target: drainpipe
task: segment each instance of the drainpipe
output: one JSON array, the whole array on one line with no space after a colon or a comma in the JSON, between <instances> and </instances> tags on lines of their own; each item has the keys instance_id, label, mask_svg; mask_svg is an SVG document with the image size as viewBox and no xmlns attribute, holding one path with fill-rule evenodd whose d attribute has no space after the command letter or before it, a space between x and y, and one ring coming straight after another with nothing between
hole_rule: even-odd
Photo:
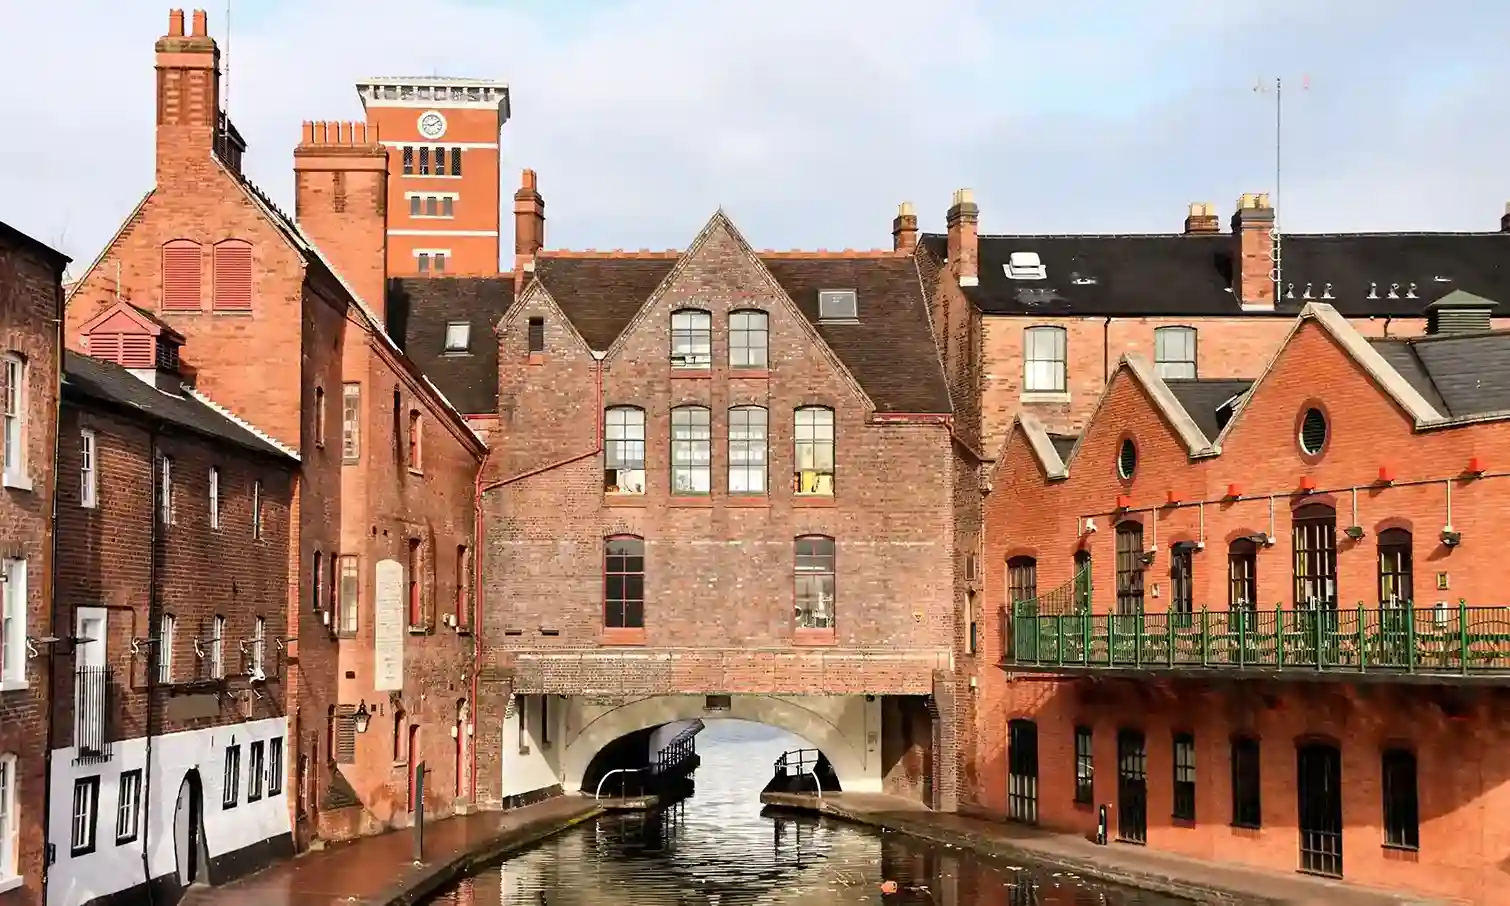
<instances>
[{"instance_id":1,"label":"drainpipe","mask_svg":"<svg viewBox=\"0 0 1510 906\"><path fill-rule=\"evenodd\" d=\"M1110 376L1110 352L1109 327L1112 320L1112 316L1106 316L1103 322L1103 370L1102 375L1103 389Z\"/></svg>"},{"instance_id":2,"label":"drainpipe","mask_svg":"<svg viewBox=\"0 0 1510 906\"><path fill-rule=\"evenodd\" d=\"M58 551L57 516L58 512L56 488L58 480L61 456L61 414L64 367L64 309L66 300L63 294L60 274L58 289L55 324L55 391L53 485L48 573L50 584L52 635L61 636L56 624L59 607L57 592L58 584L57 573ZM49 651L45 699L47 703L44 764L45 775L42 822L42 833L44 844L42 881L42 903L46 903L54 849L51 836L52 768L56 734L56 645ZM66 637L76 636L71 624Z\"/></svg>"},{"instance_id":3,"label":"drainpipe","mask_svg":"<svg viewBox=\"0 0 1510 906\"><path fill-rule=\"evenodd\" d=\"M159 509L161 505L160 466L158 459L159 425L154 421L150 421L148 438L150 479L149 528L149 593L146 637L150 640L147 661L145 735L145 752L143 776L143 802L147 804L147 815L151 814L153 767L152 763L153 739L155 732L155 697L162 654L161 641L155 634L160 631L161 617L161 604L158 591L159 527ZM147 888L149 906L155 906L150 861L150 837L152 822L144 819L141 836L143 877ZM191 839L190 846L198 845Z\"/></svg>"}]
</instances>

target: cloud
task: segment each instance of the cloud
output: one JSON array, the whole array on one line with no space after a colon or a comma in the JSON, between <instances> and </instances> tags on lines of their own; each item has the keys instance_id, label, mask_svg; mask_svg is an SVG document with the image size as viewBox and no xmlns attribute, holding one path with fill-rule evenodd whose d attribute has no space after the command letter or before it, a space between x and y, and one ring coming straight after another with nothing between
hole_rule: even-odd
<instances>
[{"instance_id":1,"label":"cloud","mask_svg":"<svg viewBox=\"0 0 1510 906\"><path fill-rule=\"evenodd\" d=\"M927 228L940 228L952 188L973 186L990 232L1125 232L1177 230L1187 202L1208 199L1226 211L1242 191L1274 191L1274 96L1251 91L1259 80L1286 79L1281 216L1288 230L1493 230L1510 192L1510 168L1503 161L1510 123L1502 114L1510 61L1497 44L1510 29L1510 6L1482 0L1439 0L1428 11L1407 0L1150 0L1144 3L1078 0L1031 4L993 0L845 0L706 3L689 0L603 0L554 3L380 0L238 0L229 41L232 114L251 145L247 170L282 203L291 203L291 151L301 119L361 117L353 83L368 75L433 73L500 78L512 84L514 118L503 130L505 196L523 167L537 168L548 207L551 246L668 247L683 245L716 206L725 206L756 246L840 248L886 246L896 203L914 200ZM24 37L0 61L0 78L11 87L9 140L0 151L7 219L87 262L152 181L153 43L165 28L168 4L141 0L55 0L7 10L7 32ZM225 8L210 10L211 31L226 45Z\"/></svg>"}]
</instances>

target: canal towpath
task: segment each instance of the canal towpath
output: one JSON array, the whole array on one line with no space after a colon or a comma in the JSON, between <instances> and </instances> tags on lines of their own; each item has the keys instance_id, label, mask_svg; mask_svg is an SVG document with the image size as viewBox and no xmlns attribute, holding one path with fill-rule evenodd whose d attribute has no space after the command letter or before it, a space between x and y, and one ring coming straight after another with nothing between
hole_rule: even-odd
<instances>
[{"instance_id":1,"label":"canal towpath","mask_svg":"<svg viewBox=\"0 0 1510 906\"><path fill-rule=\"evenodd\" d=\"M1290 875L1233 865L1218 865L1138 847L1101 845L1080 836L963 815L934 812L911 800L884 794L861 793L809 794L764 793L760 801L775 808L817 814L911 836L937 844L967 849L1011 862L1034 863L1077 874L1082 877L1167 894L1201 903L1215 902L1253 906L1437 906L1440 902L1375 891L1304 875Z\"/></svg>"},{"instance_id":2,"label":"canal towpath","mask_svg":"<svg viewBox=\"0 0 1510 906\"><path fill-rule=\"evenodd\" d=\"M425 825L423 862L415 862L412 830L400 830L333 845L301 855L225 885L191 888L179 906L332 906L337 903L347 906L412 906L488 862L529 847L542 840L603 813L595 800L569 793L512 810L449 817Z\"/></svg>"}]
</instances>

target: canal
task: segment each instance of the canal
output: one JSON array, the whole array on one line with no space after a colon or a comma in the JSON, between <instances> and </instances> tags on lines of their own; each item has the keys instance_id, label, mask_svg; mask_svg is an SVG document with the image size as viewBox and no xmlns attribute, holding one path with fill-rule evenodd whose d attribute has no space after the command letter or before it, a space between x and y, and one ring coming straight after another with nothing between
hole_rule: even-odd
<instances>
[{"instance_id":1,"label":"canal","mask_svg":"<svg viewBox=\"0 0 1510 906\"><path fill-rule=\"evenodd\" d=\"M809 906L853 904L929 904L953 906L1189 906L1185 900L1103 886L1048 869L990 863L956 849L931 846L899 835L818 819L763 816L758 798L777 755L807 744L777 729L736 721L714 721L697 739L702 762L696 796L658 816L608 815L553 838L438 895L432 906L587 906L592 903L625 906L743 906L750 904ZM886 879L897 881L899 892L883 897L879 886Z\"/></svg>"}]
</instances>

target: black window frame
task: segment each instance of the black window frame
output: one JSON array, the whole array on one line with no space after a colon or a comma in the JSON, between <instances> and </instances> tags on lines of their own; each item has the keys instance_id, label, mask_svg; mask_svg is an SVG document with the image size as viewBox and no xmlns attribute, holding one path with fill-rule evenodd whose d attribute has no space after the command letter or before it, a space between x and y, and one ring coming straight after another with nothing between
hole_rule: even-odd
<instances>
[{"instance_id":1,"label":"black window frame","mask_svg":"<svg viewBox=\"0 0 1510 906\"><path fill-rule=\"evenodd\" d=\"M70 853L74 857L91 854L96 851L98 842L99 804L101 781L100 774L75 778L70 808ZM78 836L77 818L79 797L81 792L88 796L89 808L88 825L83 830L88 836L82 840Z\"/></svg>"},{"instance_id":2,"label":"black window frame","mask_svg":"<svg viewBox=\"0 0 1510 906\"><path fill-rule=\"evenodd\" d=\"M1075 785L1073 803L1081 805L1091 805L1094 801L1094 731L1090 726L1078 725L1074 728L1075 748Z\"/></svg>"},{"instance_id":3,"label":"black window frame","mask_svg":"<svg viewBox=\"0 0 1510 906\"><path fill-rule=\"evenodd\" d=\"M604 538L604 558L603 562L604 592L603 626L607 629L628 629L643 630L645 626L646 545L643 537L621 534Z\"/></svg>"},{"instance_id":4,"label":"black window frame","mask_svg":"<svg viewBox=\"0 0 1510 906\"><path fill-rule=\"evenodd\" d=\"M267 788L267 795L271 797L281 795L284 788L284 740L282 736L270 738L268 748L268 760L269 770Z\"/></svg>"},{"instance_id":5,"label":"black window frame","mask_svg":"<svg viewBox=\"0 0 1510 906\"><path fill-rule=\"evenodd\" d=\"M247 792L246 799L248 803L259 801L263 798L265 785L266 753L265 741L256 740L249 743L248 751L247 778Z\"/></svg>"},{"instance_id":6,"label":"black window frame","mask_svg":"<svg viewBox=\"0 0 1510 906\"><path fill-rule=\"evenodd\" d=\"M1380 606L1385 608L1396 607L1411 607L1413 600L1413 537L1411 531L1398 527L1391 527L1379 532L1377 540L1378 566L1378 589Z\"/></svg>"},{"instance_id":7,"label":"black window frame","mask_svg":"<svg viewBox=\"0 0 1510 906\"><path fill-rule=\"evenodd\" d=\"M1230 739L1229 755L1232 799L1230 825L1235 828L1258 830L1262 828L1262 742L1257 736L1238 734Z\"/></svg>"},{"instance_id":8,"label":"black window frame","mask_svg":"<svg viewBox=\"0 0 1510 906\"><path fill-rule=\"evenodd\" d=\"M1197 755L1195 737L1192 732L1175 732L1172 736L1172 816L1173 820L1195 824L1197 812Z\"/></svg>"},{"instance_id":9,"label":"black window frame","mask_svg":"<svg viewBox=\"0 0 1510 906\"><path fill-rule=\"evenodd\" d=\"M545 350L545 322L543 317L532 317L527 319L527 353L531 355L543 354Z\"/></svg>"},{"instance_id":10,"label":"black window frame","mask_svg":"<svg viewBox=\"0 0 1510 906\"><path fill-rule=\"evenodd\" d=\"M1419 768L1415 752L1405 747L1391 746L1383 750L1380 754L1382 826L1385 848L1418 851L1420 847Z\"/></svg>"},{"instance_id":11,"label":"black window frame","mask_svg":"<svg viewBox=\"0 0 1510 906\"><path fill-rule=\"evenodd\" d=\"M142 768L122 771L118 779L115 835L116 845L130 844L139 838L142 814L142 795L144 778ZM131 818L129 827L123 826L123 812ZM132 793L129 806L126 798L128 790Z\"/></svg>"}]
</instances>

